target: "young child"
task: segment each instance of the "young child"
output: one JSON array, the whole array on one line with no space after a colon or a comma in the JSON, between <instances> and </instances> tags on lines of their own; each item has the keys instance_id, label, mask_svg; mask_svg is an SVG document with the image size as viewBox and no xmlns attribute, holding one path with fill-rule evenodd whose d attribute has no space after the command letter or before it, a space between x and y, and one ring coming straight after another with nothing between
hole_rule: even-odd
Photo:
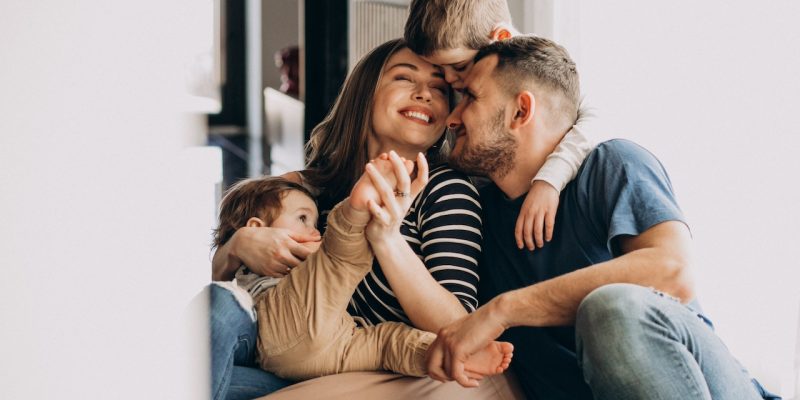
<instances>
[{"instance_id":1,"label":"young child","mask_svg":"<svg viewBox=\"0 0 800 400\"><path fill-rule=\"evenodd\" d=\"M389 370L410 376L426 376L425 363L427 348L437 335L415 329L403 323L387 322L360 328L345 309L357 285L371 269L373 256L367 243L383 245L404 240L399 234L399 225L412 201L427 181L427 164L421 154L418 159L419 173L410 188L403 191L391 187L398 174L409 174L414 165L392 153L390 160L378 159L367 165L366 172L351 191L351 196L333 208L328 218L328 226L319 249L281 279L256 277L240 269L236 280L254 296L258 325L258 359L262 368L284 378L299 380L348 371ZM267 177L248 180L238 183L227 192L220 207L220 225L215 234L215 245L223 245L241 226L267 226L284 228L299 233L315 232L318 215L317 207L309 192L301 186L278 177ZM467 370L480 377L501 373L509 366L513 349L510 343L494 342L469 358Z\"/></svg>"},{"instance_id":2,"label":"young child","mask_svg":"<svg viewBox=\"0 0 800 400\"><path fill-rule=\"evenodd\" d=\"M456 89L463 89L463 82L472 67L474 57L480 48L495 41L507 39L520 33L511 25L511 17L506 0L413 0L409 7L409 16L406 22L404 36L409 48L433 64L440 65L444 70L446 80ZM594 117L583 103L579 109L576 123L549 157L531 182L531 188L525 199L515 227L515 238L519 249L526 247L530 250L543 247L545 242L551 240L560 192L575 176L583 161L596 145L589 137L589 123Z\"/></svg>"}]
</instances>

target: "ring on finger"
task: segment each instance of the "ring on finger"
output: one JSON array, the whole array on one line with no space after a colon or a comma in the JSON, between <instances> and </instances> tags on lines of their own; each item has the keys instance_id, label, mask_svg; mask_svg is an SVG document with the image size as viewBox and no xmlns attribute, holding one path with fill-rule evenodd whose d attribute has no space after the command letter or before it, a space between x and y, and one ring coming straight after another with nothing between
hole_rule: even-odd
<instances>
[{"instance_id":1,"label":"ring on finger","mask_svg":"<svg viewBox=\"0 0 800 400\"><path fill-rule=\"evenodd\" d=\"M397 190L394 190L394 195L397 197L401 197L401 198L410 196L410 192L401 191Z\"/></svg>"}]
</instances>

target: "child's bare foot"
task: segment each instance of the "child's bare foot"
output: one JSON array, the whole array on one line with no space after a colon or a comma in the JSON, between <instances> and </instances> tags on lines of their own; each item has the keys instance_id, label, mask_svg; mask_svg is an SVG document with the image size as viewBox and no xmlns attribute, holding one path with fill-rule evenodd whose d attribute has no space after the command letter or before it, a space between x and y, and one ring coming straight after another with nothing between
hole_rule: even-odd
<instances>
[{"instance_id":1,"label":"child's bare foot","mask_svg":"<svg viewBox=\"0 0 800 400\"><path fill-rule=\"evenodd\" d=\"M467 374L473 376L488 376L502 373L509 367L513 354L513 346L511 343L494 341L483 349L471 355L466 361L464 365L464 369Z\"/></svg>"}]
</instances>

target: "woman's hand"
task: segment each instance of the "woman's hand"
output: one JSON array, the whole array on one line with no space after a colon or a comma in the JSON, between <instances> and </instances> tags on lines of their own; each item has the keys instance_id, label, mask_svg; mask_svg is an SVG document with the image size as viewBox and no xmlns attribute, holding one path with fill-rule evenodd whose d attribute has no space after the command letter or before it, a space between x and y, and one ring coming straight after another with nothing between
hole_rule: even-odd
<instances>
[{"instance_id":1,"label":"woman's hand","mask_svg":"<svg viewBox=\"0 0 800 400\"><path fill-rule=\"evenodd\" d=\"M400 236L400 226L416 196L420 193L427 183L428 179L428 165L424 156L420 152L417 157L417 175L412 183L410 174L413 169L413 163L400 157L393 151L388 155L388 159L380 158L367 165L366 174L378 198L371 198L366 201L372 218L367 226L366 233L367 239L374 244L384 241L403 240Z\"/></svg>"},{"instance_id":2,"label":"woman's hand","mask_svg":"<svg viewBox=\"0 0 800 400\"><path fill-rule=\"evenodd\" d=\"M551 185L545 181L535 180L531 186L522 206L515 227L515 237L517 246L520 250L524 246L531 250L544 247L544 242L549 242L552 238L554 228L555 218L559 201L559 192Z\"/></svg>"},{"instance_id":3,"label":"woman's hand","mask_svg":"<svg viewBox=\"0 0 800 400\"><path fill-rule=\"evenodd\" d=\"M285 229L265 227L242 227L237 230L226 245L218 249L218 253L227 251L227 259L223 260L215 254L214 261L215 271L235 271L239 265L244 264L256 274L273 277L282 277L317 249L321 237L296 233ZM220 280L229 279L229 274L215 273L214 280ZM224 268L219 266L220 263L232 264Z\"/></svg>"}]
</instances>

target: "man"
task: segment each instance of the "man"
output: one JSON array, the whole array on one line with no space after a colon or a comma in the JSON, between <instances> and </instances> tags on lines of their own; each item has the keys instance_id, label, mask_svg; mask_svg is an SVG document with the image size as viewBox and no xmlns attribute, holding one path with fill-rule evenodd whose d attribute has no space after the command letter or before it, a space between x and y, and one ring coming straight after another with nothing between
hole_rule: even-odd
<instances>
[{"instance_id":1,"label":"man","mask_svg":"<svg viewBox=\"0 0 800 400\"><path fill-rule=\"evenodd\" d=\"M477 386L479 377L465 375L462 363L470 354L502 334L515 345L514 368L527 396L540 399L757 399L760 389L732 356L699 311L690 274L689 233L665 170L654 156L627 140L605 142L589 155L577 175L561 193L552 242L533 252L516 248L513 235L517 215L532 178L576 119L579 96L578 75L574 64L563 47L543 38L518 37L494 43L480 51L464 84L464 98L449 118L448 124L458 134L450 163L470 173L487 176L494 182L482 191L485 229L480 291L484 305L472 314L441 330L430 354L429 371L437 380L456 380L464 386Z\"/></svg>"}]
</instances>

